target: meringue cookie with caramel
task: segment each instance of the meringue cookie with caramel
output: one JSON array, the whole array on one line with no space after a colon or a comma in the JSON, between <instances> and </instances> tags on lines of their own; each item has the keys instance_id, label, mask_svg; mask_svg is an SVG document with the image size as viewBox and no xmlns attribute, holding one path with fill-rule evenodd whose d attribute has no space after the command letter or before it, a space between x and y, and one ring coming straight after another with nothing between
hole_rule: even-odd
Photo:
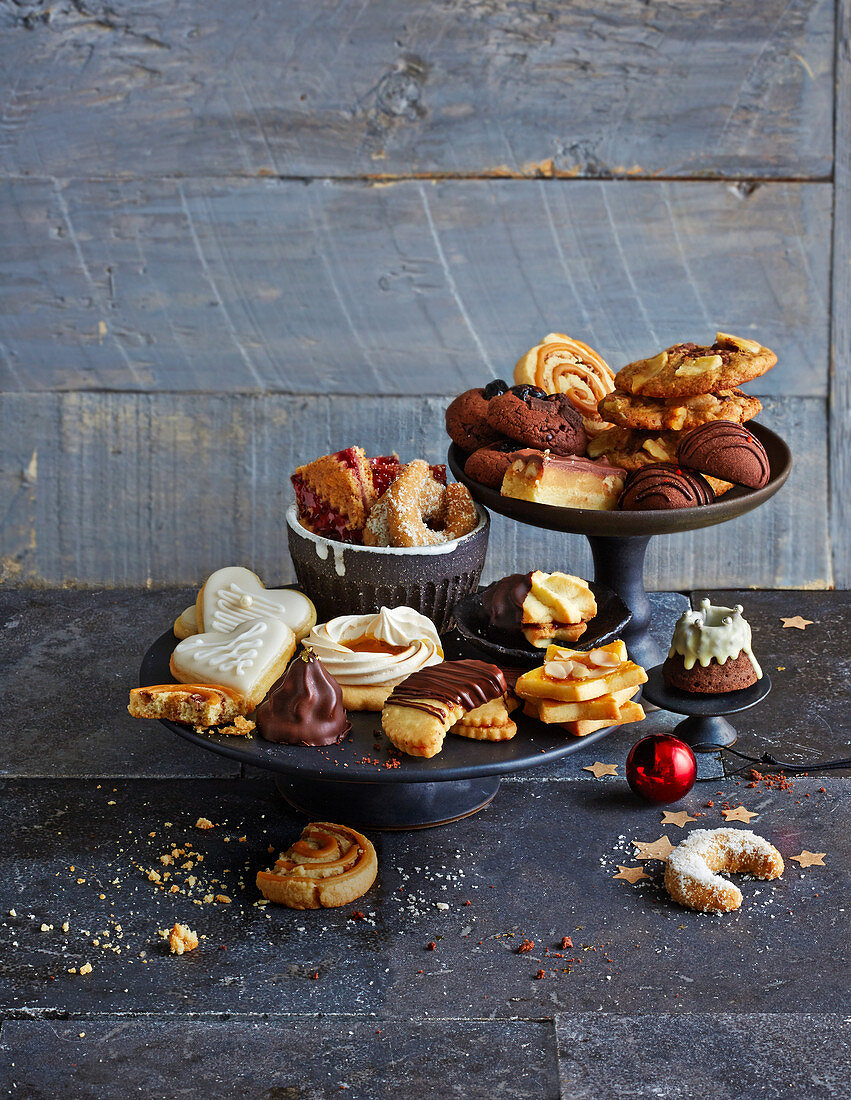
<instances>
[{"instance_id":1,"label":"meringue cookie with caramel","mask_svg":"<svg viewBox=\"0 0 851 1100\"><path fill-rule=\"evenodd\" d=\"M305 642L318 656L326 669L341 685L344 704L348 710L365 711L380 711L393 688L411 674L429 666L441 663L444 657L440 639L433 623L412 608L403 606L395 608L382 607L377 614L340 616L312 629Z\"/></svg>"}]
</instances>

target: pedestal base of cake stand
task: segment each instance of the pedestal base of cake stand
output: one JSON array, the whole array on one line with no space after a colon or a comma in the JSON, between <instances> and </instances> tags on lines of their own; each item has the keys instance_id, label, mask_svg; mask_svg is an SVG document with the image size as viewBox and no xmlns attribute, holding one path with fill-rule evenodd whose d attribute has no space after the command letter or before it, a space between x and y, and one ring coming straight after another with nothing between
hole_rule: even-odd
<instances>
[{"instance_id":1,"label":"pedestal base of cake stand","mask_svg":"<svg viewBox=\"0 0 851 1100\"><path fill-rule=\"evenodd\" d=\"M658 664L663 660L664 654L650 633L652 609L644 584L644 562L650 536L605 536L586 534L594 560L594 580L615 592L632 612L632 619L621 635L626 645L631 659L646 669Z\"/></svg>"},{"instance_id":2,"label":"pedestal base of cake stand","mask_svg":"<svg viewBox=\"0 0 851 1100\"><path fill-rule=\"evenodd\" d=\"M771 690L771 680L767 673L753 685L744 689L711 695L691 694L667 686L664 681L661 664L648 670L648 681L643 687L643 698L661 709L689 716L670 732L690 746L694 752L709 752L730 746L737 741L737 730L722 716L741 712L764 700Z\"/></svg>"},{"instance_id":3,"label":"pedestal base of cake stand","mask_svg":"<svg viewBox=\"0 0 851 1100\"><path fill-rule=\"evenodd\" d=\"M278 790L289 805L314 821L330 821L364 829L383 830L403 830L422 829L444 825L474 814L489 804L495 796L500 784L499 776L487 776L470 780L430 782L392 783L343 782L319 780L298 780L294 782L281 774L275 779Z\"/></svg>"}]
</instances>

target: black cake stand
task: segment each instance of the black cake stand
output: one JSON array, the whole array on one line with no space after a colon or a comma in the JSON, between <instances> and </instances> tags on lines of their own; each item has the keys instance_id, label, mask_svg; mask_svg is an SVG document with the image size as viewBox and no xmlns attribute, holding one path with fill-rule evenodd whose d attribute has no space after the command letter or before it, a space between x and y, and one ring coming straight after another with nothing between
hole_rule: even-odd
<instances>
[{"instance_id":1,"label":"black cake stand","mask_svg":"<svg viewBox=\"0 0 851 1100\"><path fill-rule=\"evenodd\" d=\"M397 753L381 731L380 713L350 713L352 731L341 743L323 748L272 744L257 736L249 738L211 732L195 733L192 727L164 720L162 724L183 738L207 750L274 773L278 787L287 802L312 820L325 820L373 829L409 830L445 824L473 814L488 804L495 796L502 777L571 754L609 734L617 727L607 727L581 738L572 737L558 726L549 727L516 711L512 715L519 729L514 739L504 742L476 741L448 734L442 752L429 760ZM171 629L155 640L143 659L139 676L140 686L173 682L168 661L177 641Z\"/></svg>"},{"instance_id":2,"label":"black cake stand","mask_svg":"<svg viewBox=\"0 0 851 1100\"><path fill-rule=\"evenodd\" d=\"M662 664L648 670L648 681L643 687L643 698L656 706L674 713L689 716L672 730L675 736L686 743L696 752L708 752L731 746L737 739L736 729L723 717L749 709L764 699L771 690L771 680L766 672L755 684L743 689L716 694L692 694L665 685L662 673Z\"/></svg>"},{"instance_id":3,"label":"black cake stand","mask_svg":"<svg viewBox=\"0 0 851 1100\"><path fill-rule=\"evenodd\" d=\"M723 523L746 513L766 502L782 487L791 472L792 460L788 446L778 435L761 425L751 422L748 427L765 447L770 463L770 480L764 488L757 490L734 487L715 502L705 506L674 510L632 511L607 511L555 507L508 497L469 478L464 472L465 455L454 443L450 446L448 460L450 468L457 479L467 485L475 499L493 511L520 522L545 529L586 535L594 561L594 581L618 593L632 613L632 620L622 635L632 659L647 669L660 663L664 655L650 633L651 606L644 586L644 564L647 547L652 536L678 533Z\"/></svg>"}]
</instances>

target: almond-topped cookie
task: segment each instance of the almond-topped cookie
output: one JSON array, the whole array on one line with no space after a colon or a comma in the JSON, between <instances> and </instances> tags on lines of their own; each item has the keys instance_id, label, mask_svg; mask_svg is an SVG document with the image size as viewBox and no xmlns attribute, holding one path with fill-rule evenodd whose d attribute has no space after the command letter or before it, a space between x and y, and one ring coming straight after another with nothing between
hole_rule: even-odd
<instances>
[{"instance_id":1,"label":"almond-topped cookie","mask_svg":"<svg viewBox=\"0 0 851 1100\"><path fill-rule=\"evenodd\" d=\"M477 660L462 660L441 663L414 673L397 686L387 700L382 711L382 727L394 746L407 754L429 758L441 751L446 732L467 714L486 703L504 696L508 690L505 678L497 666Z\"/></svg>"},{"instance_id":2,"label":"almond-topped cookie","mask_svg":"<svg viewBox=\"0 0 851 1100\"><path fill-rule=\"evenodd\" d=\"M730 390L763 374L776 364L777 357L771 350L754 341L719 332L711 345L704 346L689 342L675 344L651 358L635 361L622 368L615 376L615 390L663 399L717 393L722 390Z\"/></svg>"},{"instance_id":3,"label":"almond-topped cookie","mask_svg":"<svg viewBox=\"0 0 851 1100\"><path fill-rule=\"evenodd\" d=\"M687 431L707 423L722 420L738 424L751 419L761 411L762 405L758 398L749 395L738 389L683 398L679 397L665 399L634 395L615 390L599 402L599 411L606 420L623 427L654 431L668 430Z\"/></svg>"}]
</instances>

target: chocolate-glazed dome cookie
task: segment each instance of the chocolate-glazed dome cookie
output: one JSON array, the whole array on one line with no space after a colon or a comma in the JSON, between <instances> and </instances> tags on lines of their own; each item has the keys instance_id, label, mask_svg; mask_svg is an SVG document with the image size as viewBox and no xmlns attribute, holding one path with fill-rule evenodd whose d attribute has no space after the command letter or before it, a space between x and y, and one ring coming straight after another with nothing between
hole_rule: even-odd
<instances>
[{"instance_id":1,"label":"chocolate-glazed dome cookie","mask_svg":"<svg viewBox=\"0 0 851 1100\"><path fill-rule=\"evenodd\" d=\"M648 465L630 474L626 482L619 504L620 510L668 510L699 506L711 503L716 496L708 483L700 474L680 467L673 463L660 462Z\"/></svg>"},{"instance_id":2,"label":"chocolate-glazed dome cookie","mask_svg":"<svg viewBox=\"0 0 851 1100\"><path fill-rule=\"evenodd\" d=\"M696 428L685 436L679 444L677 456L679 462L703 473L754 489L764 488L770 478L770 466L768 456L762 444L750 431L738 424L720 420Z\"/></svg>"},{"instance_id":3,"label":"chocolate-glazed dome cookie","mask_svg":"<svg viewBox=\"0 0 851 1100\"><path fill-rule=\"evenodd\" d=\"M492 399L488 406L488 422L492 429L530 448L549 451L558 455L584 454L587 441L583 418L565 394L546 395L540 388L530 385L518 385Z\"/></svg>"},{"instance_id":4,"label":"chocolate-glazed dome cookie","mask_svg":"<svg viewBox=\"0 0 851 1100\"><path fill-rule=\"evenodd\" d=\"M277 743L318 747L339 742L350 729L339 683L326 671L322 663L310 649L305 647L273 687L267 697L257 708L254 715L258 730L264 739Z\"/></svg>"}]
</instances>

